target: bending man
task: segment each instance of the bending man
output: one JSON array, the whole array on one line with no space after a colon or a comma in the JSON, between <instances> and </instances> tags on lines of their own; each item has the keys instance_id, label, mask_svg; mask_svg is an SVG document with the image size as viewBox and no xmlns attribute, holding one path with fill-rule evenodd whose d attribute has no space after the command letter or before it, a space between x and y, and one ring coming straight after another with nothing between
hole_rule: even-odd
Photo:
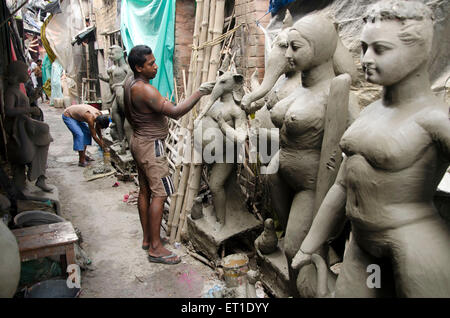
<instances>
[{"instance_id":1,"label":"bending man","mask_svg":"<svg viewBox=\"0 0 450 318\"><path fill-rule=\"evenodd\" d=\"M91 144L91 136L104 151L104 146L102 138L101 129L107 128L109 125L109 119L107 115L103 115L99 110L92 106L85 104L80 104L76 105L72 105L65 110L62 116L64 122L73 135L73 149L79 153L79 161L78 165L85 168L88 164L87 161L94 160L86 155L86 146Z\"/></svg>"}]
</instances>

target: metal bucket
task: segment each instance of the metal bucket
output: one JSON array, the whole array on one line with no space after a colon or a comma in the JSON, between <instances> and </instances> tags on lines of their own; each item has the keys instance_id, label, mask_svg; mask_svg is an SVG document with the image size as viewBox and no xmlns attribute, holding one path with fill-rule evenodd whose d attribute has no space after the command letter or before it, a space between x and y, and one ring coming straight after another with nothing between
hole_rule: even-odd
<instances>
[{"instance_id":1,"label":"metal bucket","mask_svg":"<svg viewBox=\"0 0 450 318\"><path fill-rule=\"evenodd\" d=\"M234 254L227 256L222 260L222 264L224 272L224 277L227 287L237 287L247 283L247 273L249 269L248 265L249 261L247 255L239 253L240 254Z\"/></svg>"}]
</instances>

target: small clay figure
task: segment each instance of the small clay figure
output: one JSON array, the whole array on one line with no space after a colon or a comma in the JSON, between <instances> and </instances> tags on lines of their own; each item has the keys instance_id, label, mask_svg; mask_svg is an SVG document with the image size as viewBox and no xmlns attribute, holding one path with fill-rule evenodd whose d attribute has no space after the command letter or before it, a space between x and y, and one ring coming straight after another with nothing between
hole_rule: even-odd
<instances>
[{"instance_id":1,"label":"small clay figure","mask_svg":"<svg viewBox=\"0 0 450 318\"><path fill-rule=\"evenodd\" d=\"M449 106L434 96L430 88L428 69L433 33L432 13L426 5L413 1L386 0L373 5L368 11L361 37L362 54L361 60L366 80L383 86L382 98L367 106L342 137L340 145L346 156L341 166L335 183L327 194L309 231L292 263L292 267L298 268L311 261L311 255L327 240L346 217L351 221L352 234L336 284L335 297L450 297L450 227L439 214L433 203L433 195L450 162L450 133ZM369 275L374 273L374 263L380 273L378 284L369 279ZM346 213L341 211L345 205Z\"/></svg>"},{"instance_id":2,"label":"small clay figure","mask_svg":"<svg viewBox=\"0 0 450 318\"><path fill-rule=\"evenodd\" d=\"M36 186L47 192L53 191L45 182L45 175L49 145L52 140L49 130L49 126L45 123L31 118L31 115L40 116L42 111L37 107L30 107L28 98L20 89L20 83L26 83L29 77L27 65L21 61L14 61L8 67L8 86L5 93L5 127L8 137L8 158L13 170L13 181L19 190L25 189L25 174L26 166L28 166L27 178L31 181L36 180Z\"/></svg>"},{"instance_id":3,"label":"small clay figure","mask_svg":"<svg viewBox=\"0 0 450 318\"><path fill-rule=\"evenodd\" d=\"M234 144L243 145L247 135L247 125L245 112L239 107L240 97L238 93L243 84L243 76L230 71L220 74L211 93L210 99L194 123L195 129L202 129L202 149L207 146L218 145L210 152L213 154L223 154L223 159L212 162L211 173L209 183L210 189L213 195L213 202L217 220L216 229L219 230L225 225L226 217L226 201L225 184L233 170L235 166L236 158L234 155L232 162L227 162L226 157L226 152L222 149L235 150L226 148L226 139L229 138ZM223 144L215 142L215 136L211 132L223 135Z\"/></svg>"},{"instance_id":4,"label":"small clay figure","mask_svg":"<svg viewBox=\"0 0 450 318\"><path fill-rule=\"evenodd\" d=\"M127 62L125 61L123 49L116 45L114 45L109 48L108 56L113 63L111 67L107 69L107 75L103 75L99 74L99 79L109 83L112 95L110 100L106 103L111 104L111 115L119 142L122 142L122 147L121 152L124 153L126 148L125 141L129 142L131 137L132 131L131 127L125 117L124 110L124 84L127 77L132 76L132 72Z\"/></svg>"},{"instance_id":5,"label":"small clay figure","mask_svg":"<svg viewBox=\"0 0 450 318\"><path fill-rule=\"evenodd\" d=\"M277 249L278 239L275 230L273 219L269 218L264 221L264 229L262 233L255 241L255 247L264 254L268 254L272 253Z\"/></svg>"}]
</instances>

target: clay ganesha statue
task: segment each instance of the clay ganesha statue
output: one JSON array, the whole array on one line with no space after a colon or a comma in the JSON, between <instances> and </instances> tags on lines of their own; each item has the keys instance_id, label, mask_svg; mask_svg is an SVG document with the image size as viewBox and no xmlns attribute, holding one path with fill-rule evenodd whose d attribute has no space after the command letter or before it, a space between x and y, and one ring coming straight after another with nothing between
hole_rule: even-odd
<instances>
[{"instance_id":1,"label":"clay ganesha statue","mask_svg":"<svg viewBox=\"0 0 450 318\"><path fill-rule=\"evenodd\" d=\"M449 106L434 96L430 88L428 69L433 33L432 13L423 3L411 1L387 0L377 3L368 10L361 37L363 71L368 82L383 85L382 98L367 106L342 137L340 145L346 156L341 166L336 181L327 194L309 231L292 263L292 267L298 268L310 262L312 256L327 239L346 216L351 222L352 234L336 284L335 297L450 297L450 227L439 214L433 203L434 193L450 162L450 135ZM382 273L378 288L371 288L367 283L371 263L377 265Z\"/></svg>"},{"instance_id":2,"label":"clay ganesha statue","mask_svg":"<svg viewBox=\"0 0 450 318\"><path fill-rule=\"evenodd\" d=\"M204 108L195 121L194 126L196 131L193 133L196 135L201 131L202 136L201 141L201 145L197 144L196 146L202 149L204 162L212 164L209 182L210 189L213 195L213 201L216 215L217 225L217 229L221 229L226 223L226 200L225 183L233 172L237 159L237 155L234 151L234 144L243 145L247 135L247 124L245 112L239 107L240 97L239 93L242 88L243 82L243 76L230 71L220 74L211 93L209 101ZM194 136L195 142L199 142Z\"/></svg>"}]
</instances>

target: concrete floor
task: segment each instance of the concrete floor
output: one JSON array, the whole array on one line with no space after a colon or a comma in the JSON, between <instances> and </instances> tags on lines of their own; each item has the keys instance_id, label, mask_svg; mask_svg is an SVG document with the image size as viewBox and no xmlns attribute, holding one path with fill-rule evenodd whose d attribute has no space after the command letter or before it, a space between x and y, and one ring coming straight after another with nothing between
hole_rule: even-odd
<instances>
[{"instance_id":1,"label":"concrete floor","mask_svg":"<svg viewBox=\"0 0 450 318\"><path fill-rule=\"evenodd\" d=\"M113 176L87 182L83 174L85 168L78 167L78 155L72 148L72 135L61 119L62 109L56 109L45 104L39 105L44 112L45 120L50 126L50 130L54 140L50 146L48 161L47 182L56 186L59 191L62 215L81 231L83 240L82 247L92 261L92 270L82 271L82 297L201 297L212 287L223 284L210 268L188 255L183 244L179 248L167 247L182 257L182 263L175 265L168 265L149 263L146 256L146 252L141 249L142 231L136 205L130 205L123 202L124 195L138 188L131 182L119 182L119 187L111 187L118 180ZM96 144L93 140L93 145L88 147L88 152L93 155L97 163L102 161Z\"/></svg>"}]
</instances>

